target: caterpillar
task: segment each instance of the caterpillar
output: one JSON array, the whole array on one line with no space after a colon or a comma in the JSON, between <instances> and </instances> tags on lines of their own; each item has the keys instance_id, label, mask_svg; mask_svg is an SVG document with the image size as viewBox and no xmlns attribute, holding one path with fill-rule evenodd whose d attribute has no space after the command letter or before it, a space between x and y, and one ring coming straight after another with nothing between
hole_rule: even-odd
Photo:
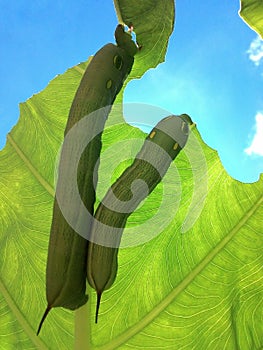
<instances>
[{"instance_id":1,"label":"caterpillar","mask_svg":"<svg viewBox=\"0 0 263 350\"><path fill-rule=\"evenodd\" d=\"M78 165L77 176L78 188L82 201L92 216L95 197L95 189L97 178L95 166L101 152L101 132L96 135L98 127L102 130L112 105L124 82L131 70L134 62L134 56L138 49L137 45L133 42L130 34L124 31L124 26L119 24L115 31L116 45L110 43L104 46L94 55L83 76L72 103L69 114L64 136L82 119L91 113L104 107L98 117L95 124L88 119L88 133L94 132L95 137L89 143L82 154ZM71 310L75 310L86 303L88 299L86 293L86 276L87 240L78 234L63 215L58 200L58 193L62 194L65 202L71 204L71 187L65 187L62 179L62 174L67 174L73 155L72 149L63 145L58 172L58 177L54 202L52 222L50 232L46 273L46 291L47 307L38 327L37 334L40 332L42 325L50 310L55 307L63 307ZM80 222L79 208L72 206L76 222ZM88 232L91 227L86 227Z\"/></svg>"},{"instance_id":2,"label":"caterpillar","mask_svg":"<svg viewBox=\"0 0 263 350\"><path fill-rule=\"evenodd\" d=\"M100 302L103 291L109 289L112 285L116 277L118 261L117 262L118 249L123 231L127 220L129 216L137 207L142 200L147 197L161 180L167 171L171 163L185 145L188 137L189 129L188 125L190 116L184 114L179 117L172 115L163 119L155 126L147 137L142 147L131 166L128 167L110 188L99 205L95 213L91 231L87 260L87 278L90 286L96 290L97 296L97 302L95 316L95 321L97 324Z\"/></svg>"}]
</instances>

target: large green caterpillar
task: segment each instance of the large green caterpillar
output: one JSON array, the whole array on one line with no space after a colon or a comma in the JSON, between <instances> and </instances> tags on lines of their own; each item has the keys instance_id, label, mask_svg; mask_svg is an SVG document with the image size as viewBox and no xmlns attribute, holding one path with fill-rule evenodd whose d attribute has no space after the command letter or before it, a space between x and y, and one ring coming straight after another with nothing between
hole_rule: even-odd
<instances>
[{"instance_id":1,"label":"large green caterpillar","mask_svg":"<svg viewBox=\"0 0 263 350\"><path fill-rule=\"evenodd\" d=\"M188 137L189 127L188 129L189 116L184 114L180 116L170 116L163 119L155 126L147 137L140 151L137 155L132 165L126 169L108 191L96 210L92 226L87 260L87 277L89 284L97 291L97 303L95 321L97 324L99 307L102 293L105 290L110 288L116 278L117 270L117 261L118 249L123 231L127 220L129 216L136 208L139 204L156 186L162 179L172 162L184 146ZM148 188L145 192L146 183Z\"/></svg>"},{"instance_id":2,"label":"large green caterpillar","mask_svg":"<svg viewBox=\"0 0 263 350\"><path fill-rule=\"evenodd\" d=\"M79 121L93 112L104 107L95 123L91 122L87 124L89 134L93 133L95 136L82 153L78 167L77 179L79 192L82 200L89 212L93 216L95 197L96 175L94 179L95 166L101 152L101 132L96 135L96 130L103 130L110 108L132 68L134 60L134 56L138 49L132 40L130 34L125 32L123 25L118 25L115 32L116 45L108 44L101 48L92 59L85 72L76 93L70 110L65 132L65 136ZM46 288L47 308L40 322L37 333L38 335L43 323L51 308L56 307L62 307L74 310L86 303L88 298L85 294L86 288L86 272L87 240L78 234L63 215L58 202L58 192L70 205L71 199L71 188L65 188L60 174L66 174L71 164L71 160L74 155L72 149L63 145L62 150L62 155L59 167L56 195L54 202L49 244L46 275ZM72 206L76 222L81 221L78 207ZM87 226L87 233L91 228Z\"/></svg>"}]
</instances>

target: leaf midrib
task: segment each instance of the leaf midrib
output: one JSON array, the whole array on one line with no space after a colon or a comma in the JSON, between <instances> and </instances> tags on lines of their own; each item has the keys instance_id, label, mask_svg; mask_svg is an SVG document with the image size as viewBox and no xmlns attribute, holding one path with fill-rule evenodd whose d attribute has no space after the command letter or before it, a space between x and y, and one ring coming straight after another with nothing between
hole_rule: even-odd
<instances>
[{"instance_id":1,"label":"leaf midrib","mask_svg":"<svg viewBox=\"0 0 263 350\"><path fill-rule=\"evenodd\" d=\"M11 134L7 134L7 139L10 143L17 154L31 172L44 189L45 189L53 198L55 194L54 189L43 177L39 172L33 165L30 161L28 157L26 156L18 145L12 137Z\"/></svg>"},{"instance_id":2,"label":"leaf midrib","mask_svg":"<svg viewBox=\"0 0 263 350\"><path fill-rule=\"evenodd\" d=\"M28 322L26 318L25 318L23 314L17 306L14 300L8 291L5 287L2 281L0 279L0 290L7 304L14 315L16 319L27 334L29 338L36 347L41 350L48 350L48 349L45 344L40 338L36 336L36 332Z\"/></svg>"}]
</instances>

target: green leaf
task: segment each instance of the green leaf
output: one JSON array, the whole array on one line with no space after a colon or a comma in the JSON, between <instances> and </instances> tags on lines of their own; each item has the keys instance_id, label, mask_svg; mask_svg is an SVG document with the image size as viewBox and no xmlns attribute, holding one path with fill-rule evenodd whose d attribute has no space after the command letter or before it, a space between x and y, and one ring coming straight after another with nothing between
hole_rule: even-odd
<instances>
[{"instance_id":1,"label":"green leaf","mask_svg":"<svg viewBox=\"0 0 263 350\"><path fill-rule=\"evenodd\" d=\"M53 308L37 338L36 331L46 305L45 292L45 270L53 201L56 160L63 137L64 129L70 105L87 63L83 63L58 76L41 92L20 105L20 120L8 136L6 146L0 153L0 179L1 285L1 348L7 350L16 348L27 349L73 349L94 349L190 349L207 350L222 349L259 349L263 347L262 269L263 176L255 184L244 184L234 180L225 172L217 153L204 143L196 128L192 128L190 139L185 149L174 162L178 170L178 178L169 170L165 179L129 219L127 228L141 225L149 217L158 212L158 206L165 184L170 192L181 187L181 198L176 215L170 217L169 225L153 239L142 245L120 249L118 276L112 288L103 294L98 325L93 324L96 298L94 290L89 289L90 298L87 304L75 313L61 308ZM103 152L109 147L134 138L143 139L144 135L141 131L128 125L115 126L108 122L108 127L103 136ZM122 157L129 159L115 170L112 180L130 163L132 149L124 148ZM111 158L104 157L100 173L100 183L97 191L102 191L104 170L111 162ZM185 228L184 221L194 214L196 220ZM121 157L120 152L111 156ZM167 214L174 208L168 207Z\"/></svg>"},{"instance_id":2,"label":"green leaf","mask_svg":"<svg viewBox=\"0 0 263 350\"><path fill-rule=\"evenodd\" d=\"M174 0L154 0L156 1L147 0L138 2L137 0L114 0L116 10L119 22L129 25L131 23L133 24L137 42L143 47L137 55L130 79L139 78L150 68L154 68L160 63L164 61L169 38L173 31L174 23L174 13L175 9Z\"/></svg>"},{"instance_id":3,"label":"green leaf","mask_svg":"<svg viewBox=\"0 0 263 350\"><path fill-rule=\"evenodd\" d=\"M244 184L234 180L225 172L216 152L203 143L195 127L191 133L200 145L206 160L208 189L203 210L192 228L183 234L180 230L185 219L193 191L200 191L199 187L194 188L192 169L198 169L198 159L190 162L185 153L181 153L175 162L181 179L182 193L179 210L166 230L150 241L140 246L120 250L118 277L112 288L103 294L98 325L94 325L95 292L90 290L90 300L84 308L77 313L83 327L87 327L86 334L90 335L88 349L127 349L141 346L152 349L161 348L209 349L222 348L258 349L263 345L262 312L262 256L263 178L253 184ZM73 95L81 77L79 65L55 78L46 89L20 106L21 116L17 125L8 136L7 145L0 155L1 190L0 194L1 264L1 303L2 334L4 349L12 349L21 344L23 348L53 349L57 348L72 349L74 341L74 325L73 312L59 308L54 309L48 317L39 337L34 334L46 305L45 294L45 268L52 210L55 160L63 135L65 120ZM103 137L104 149L123 140L144 137L142 132L127 125L109 127ZM160 194L159 186L145 202L130 218L128 225L140 224L147 212L154 210ZM167 173L166 182L172 189L175 185L175 179Z\"/></svg>"},{"instance_id":4,"label":"green leaf","mask_svg":"<svg viewBox=\"0 0 263 350\"><path fill-rule=\"evenodd\" d=\"M263 2L260 0L241 0L241 6L240 11L239 13L242 19L255 31L263 38Z\"/></svg>"}]
</instances>

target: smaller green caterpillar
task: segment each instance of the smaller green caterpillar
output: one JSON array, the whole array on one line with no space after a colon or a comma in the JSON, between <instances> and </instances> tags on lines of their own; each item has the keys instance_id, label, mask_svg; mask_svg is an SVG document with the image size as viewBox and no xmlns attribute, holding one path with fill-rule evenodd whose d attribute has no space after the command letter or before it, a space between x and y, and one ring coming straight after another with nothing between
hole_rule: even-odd
<instances>
[{"instance_id":1,"label":"smaller green caterpillar","mask_svg":"<svg viewBox=\"0 0 263 350\"><path fill-rule=\"evenodd\" d=\"M176 157L185 145L188 137L189 129L188 125L190 116L184 114L180 116L169 116L163 119L155 126L147 137L140 151L137 155L132 165L126 169L108 191L102 201L99 205L94 216L94 221L92 225L90 240L88 247L87 268L87 278L90 286L96 290L97 294L97 301L95 321L97 324L100 301L103 291L109 289L112 285L116 277L118 261L117 261L118 249L123 231L127 220L129 216L137 207L142 200L147 197L161 180L167 171L171 163ZM146 184L148 188L145 190Z\"/></svg>"}]
</instances>

